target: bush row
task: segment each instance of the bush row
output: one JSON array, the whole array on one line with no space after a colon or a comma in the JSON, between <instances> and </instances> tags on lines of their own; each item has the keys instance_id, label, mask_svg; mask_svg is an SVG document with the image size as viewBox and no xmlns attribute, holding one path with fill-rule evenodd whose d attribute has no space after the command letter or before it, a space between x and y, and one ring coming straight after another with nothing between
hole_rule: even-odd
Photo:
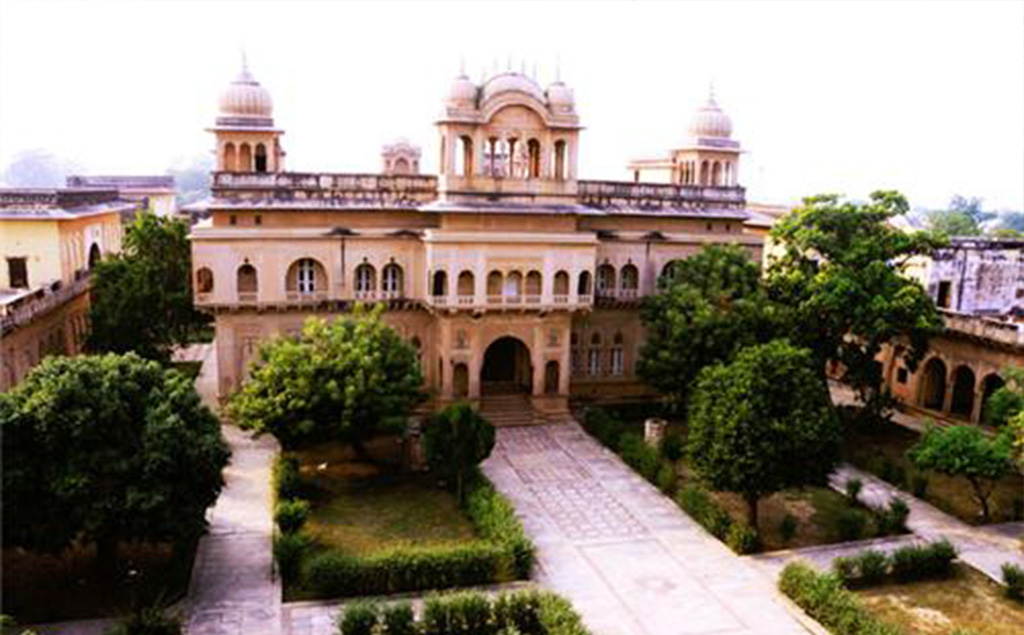
<instances>
[{"instance_id":1,"label":"bush row","mask_svg":"<svg viewBox=\"0 0 1024 635\"><path fill-rule=\"evenodd\" d=\"M906 525L910 510L906 502L899 498L892 499L888 506L880 506L876 507L865 505L852 496L850 501L855 505L841 510L835 517L835 528L839 539L845 542L859 540L865 537L867 533L869 517L874 520L874 535L880 537L903 533L907 532ZM846 495L850 496L849 489Z\"/></svg>"},{"instance_id":2,"label":"bush row","mask_svg":"<svg viewBox=\"0 0 1024 635\"><path fill-rule=\"evenodd\" d=\"M746 524L734 521L726 511L714 501L708 492L697 484L690 483L683 487L676 499L677 504L692 518L700 524L710 533L727 544L735 552L741 554L752 553L757 550L757 539L756 532Z\"/></svg>"},{"instance_id":3,"label":"bush row","mask_svg":"<svg viewBox=\"0 0 1024 635\"><path fill-rule=\"evenodd\" d=\"M515 514L513 506L506 498L497 492L481 474L476 473L470 482L465 504L467 515L481 538L502 548L512 565L512 575L518 579L529 579L535 560L535 547L527 536L521 523Z\"/></svg>"},{"instance_id":4,"label":"bush row","mask_svg":"<svg viewBox=\"0 0 1024 635\"><path fill-rule=\"evenodd\" d=\"M478 592L462 592L443 595L432 595L426 599L422 619L416 620L410 605L404 602L384 607L372 602L358 602L348 606L339 622L340 635L587 635L587 631L569 602L550 592L528 591L502 594L492 598Z\"/></svg>"},{"instance_id":5,"label":"bush row","mask_svg":"<svg viewBox=\"0 0 1024 635\"><path fill-rule=\"evenodd\" d=\"M928 544L910 545L898 549L889 555L877 550L867 550L855 556L836 558L833 562L833 570L837 577L846 585L867 586L880 583L890 576L900 583L925 579L945 577L951 573L953 562L957 556L956 548L946 540L942 539Z\"/></svg>"},{"instance_id":6,"label":"bush row","mask_svg":"<svg viewBox=\"0 0 1024 635\"><path fill-rule=\"evenodd\" d=\"M1024 569L1015 564L1007 562L1001 565L1002 578L1005 586L1004 593L1007 598L1020 602L1024 602Z\"/></svg>"},{"instance_id":7,"label":"bush row","mask_svg":"<svg viewBox=\"0 0 1024 635\"><path fill-rule=\"evenodd\" d=\"M846 589L837 575L821 575L804 563L794 562L785 567L779 579L779 589L799 606L810 616L835 635L903 635L902 630L879 620L870 614L850 591Z\"/></svg>"}]
</instances>

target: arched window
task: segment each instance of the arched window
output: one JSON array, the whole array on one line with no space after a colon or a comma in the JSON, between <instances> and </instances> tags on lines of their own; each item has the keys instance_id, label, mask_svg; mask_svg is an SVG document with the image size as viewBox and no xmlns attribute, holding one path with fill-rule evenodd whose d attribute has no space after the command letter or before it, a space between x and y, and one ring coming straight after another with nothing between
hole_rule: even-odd
<instances>
[{"instance_id":1,"label":"arched window","mask_svg":"<svg viewBox=\"0 0 1024 635\"><path fill-rule=\"evenodd\" d=\"M358 297L369 297L376 289L375 268L368 263L362 263L355 269L355 290Z\"/></svg>"},{"instance_id":2,"label":"arched window","mask_svg":"<svg viewBox=\"0 0 1024 635\"><path fill-rule=\"evenodd\" d=\"M316 290L318 282L316 276L316 263L311 259L302 259L298 262L297 277L297 288L300 293L312 293Z\"/></svg>"},{"instance_id":3,"label":"arched window","mask_svg":"<svg viewBox=\"0 0 1024 635\"><path fill-rule=\"evenodd\" d=\"M473 162L474 163L473 141L471 137L467 135L460 136L461 152L459 155L462 164L456 172L460 172L464 176L472 176L474 172Z\"/></svg>"},{"instance_id":4,"label":"arched window","mask_svg":"<svg viewBox=\"0 0 1024 635\"><path fill-rule=\"evenodd\" d=\"M244 294L251 294L253 297L258 291L258 280L256 268L250 264L247 263L240 266L237 271L236 280L237 291L239 295Z\"/></svg>"},{"instance_id":5,"label":"arched window","mask_svg":"<svg viewBox=\"0 0 1024 635\"><path fill-rule=\"evenodd\" d=\"M973 412L975 392L975 374L968 366L959 366L954 370L953 377L953 390L950 410L951 414L958 415L966 418L970 418Z\"/></svg>"},{"instance_id":6,"label":"arched window","mask_svg":"<svg viewBox=\"0 0 1024 635\"><path fill-rule=\"evenodd\" d=\"M402 175L409 174L411 170L409 163L404 157L398 157L394 162L392 166L392 173L398 175Z\"/></svg>"},{"instance_id":7,"label":"arched window","mask_svg":"<svg viewBox=\"0 0 1024 635\"><path fill-rule=\"evenodd\" d=\"M234 143L229 142L225 144L224 151L223 170L230 172L234 172L238 170L237 161L237 155Z\"/></svg>"},{"instance_id":8,"label":"arched window","mask_svg":"<svg viewBox=\"0 0 1024 635\"><path fill-rule=\"evenodd\" d=\"M545 364L544 390L545 394L552 395L558 394L559 390L559 366L558 362L554 360L550 360Z\"/></svg>"},{"instance_id":9,"label":"arched window","mask_svg":"<svg viewBox=\"0 0 1024 635\"><path fill-rule=\"evenodd\" d=\"M523 277L521 273L516 270L508 275L505 279L503 291L504 296L518 297L522 295L523 289Z\"/></svg>"},{"instance_id":10,"label":"arched window","mask_svg":"<svg viewBox=\"0 0 1024 635\"><path fill-rule=\"evenodd\" d=\"M384 267L382 274L382 288L383 292L391 297L401 297L403 289L403 271L400 265L394 263L390 263Z\"/></svg>"},{"instance_id":11,"label":"arched window","mask_svg":"<svg viewBox=\"0 0 1024 635\"><path fill-rule=\"evenodd\" d=\"M291 295L306 295L325 292L327 288L327 277L325 268L317 261L311 258L303 258L294 262L288 269L285 282L286 291Z\"/></svg>"},{"instance_id":12,"label":"arched window","mask_svg":"<svg viewBox=\"0 0 1024 635\"><path fill-rule=\"evenodd\" d=\"M262 143L256 144L255 153L255 171L258 173L266 173L269 167L268 164L266 146Z\"/></svg>"},{"instance_id":13,"label":"arched window","mask_svg":"<svg viewBox=\"0 0 1024 635\"><path fill-rule=\"evenodd\" d=\"M196 272L196 288L198 293L209 293L213 291L214 285L214 279L212 271L209 268L203 267Z\"/></svg>"},{"instance_id":14,"label":"arched window","mask_svg":"<svg viewBox=\"0 0 1024 635\"><path fill-rule=\"evenodd\" d=\"M670 283L676 276L679 270L680 265L680 261L676 260L671 260L664 265L659 281L659 286L663 287Z\"/></svg>"},{"instance_id":15,"label":"arched window","mask_svg":"<svg viewBox=\"0 0 1024 635\"><path fill-rule=\"evenodd\" d=\"M542 275L537 271L531 271L526 275L525 295L538 299L542 292Z\"/></svg>"},{"instance_id":16,"label":"arched window","mask_svg":"<svg viewBox=\"0 0 1024 635\"><path fill-rule=\"evenodd\" d=\"M637 267L632 264L626 264L621 271L621 288L625 295L634 297L638 289L639 275Z\"/></svg>"},{"instance_id":17,"label":"arched window","mask_svg":"<svg viewBox=\"0 0 1024 635\"><path fill-rule=\"evenodd\" d=\"M528 174L530 178L539 178L541 175L541 149L540 142L536 139L530 139L528 142L528 160L529 170Z\"/></svg>"},{"instance_id":18,"label":"arched window","mask_svg":"<svg viewBox=\"0 0 1024 635\"><path fill-rule=\"evenodd\" d=\"M247 143L242 143L240 147L239 156L239 171L244 172L252 172L252 153L250 145Z\"/></svg>"},{"instance_id":19,"label":"arched window","mask_svg":"<svg viewBox=\"0 0 1024 635\"><path fill-rule=\"evenodd\" d=\"M554 178L557 180L566 180L566 155L567 145L564 140L557 140L554 145Z\"/></svg>"},{"instance_id":20,"label":"arched window","mask_svg":"<svg viewBox=\"0 0 1024 635\"><path fill-rule=\"evenodd\" d=\"M724 180L723 185L728 186L732 185L732 162L724 162Z\"/></svg>"},{"instance_id":21,"label":"arched window","mask_svg":"<svg viewBox=\"0 0 1024 635\"><path fill-rule=\"evenodd\" d=\"M577 290L577 296L589 296L591 293L591 275L589 271L584 271L579 274Z\"/></svg>"},{"instance_id":22,"label":"arched window","mask_svg":"<svg viewBox=\"0 0 1024 635\"><path fill-rule=\"evenodd\" d=\"M712 180L711 184L714 186L721 186L721 165L719 161L715 161L712 166Z\"/></svg>"},{"instance_id":23,"label":"arched window","mask_svg":"<svg viewBox=\"0 0 1024 635\"><path fill-rule=\"evenodd\" d=\"M588 353L588 374L591 376L598 376L601 370L600 365L602 339L599 332L594 332L591 337L590 342L590 347Z\"/></svg>"},{"instance_id":24,"label":"arched window","mask_svg":"<svg viewBox=\"0 0 1024 635\"><path fill-rule=\"evenodd\" d=\"M622 375L624 370L623 357L623 345L624 339L621 332L617 332L613 339L613 345L610 354L610 374L617 376Z\"/></svg>"},{"instance_id":25,"label":"arched window","mask_svg":"<svg viewBox=\"0 0 1024 635\"><path fill-rule=\"evenodd\" d=\"M98 245L94 243L90 248L89 252L88 261L88 267L90 270L94 268L97 263L101 260L101 253Z\"/></svg>"},{"instance_id":26,"label":"arched window","mask_svg":"<svg viewBox=\"0 0 1024 635\"><path fill-rule=\"evenodd\" d=\"M708 185L709 177L709 168L708 161L704 160L701 164L700 171L700 185L704 186Z\"/></svg>"},{"instance_id":27,"label":"arched window","mask_svg":"<svg viewBox=\"0 0 1024 635\"><path fill-rule=\"evenodd\" d=\"M569 291L569 274L563 270L556 273L554 277L554 285L553 292L555 296L555 302L566 302Z\"/></svg>"},{"instance_id":28,"label":"arched window","mask_svg":"<svg viewBox=\"0 0 1024 635\"><path fill-rule=\"evenodd\" d=\"M457 293L459 297L466 298L472 298L475 294L475 280L473 272L468 270L464 270L459 274L457 282Z\"/></svg>"},{"instance_id":29,"label":"arched window","mask_svg":"<svg viewBox=\"0 0 1024 635\"><path fill-rule=\"evenodd\" d=\"M582 373L581 362L581 349L580 338L577 332L573 331L570 337L570 357L571 367L570 369L573 376L577 376Z\"/></svg>"},{"instance_id":30,"label":"arched window","mask_svg":"<svg viewBox=\"0 0 1024 635\"><path fill-rule=\"evenodd\" d=\"M609 264L601 264L597 270L597 280L596 284L597 294L606 296L615 294L615 268Z\"/></svg>"},{"instance_id":31,"label":"arched window","mask_svg":"<svg viewBox=\"0 0 1024 635\"><path fill-rule=\"evenodd\" d=\"M443 270L434 271L431 287L431 294L436 297L443 297L448 295L447 280L447 273Z\"/></svg>"},{"instance_id":32,"label":"arched window","mask_svg":"<svg viewBox=\"0 0 1024 635\"><path fill-rule=\"evenodd\" d=\"M487 295L492 298L501 296L504 282L502 273L498 271L491 271L488 276L487 283Z\"/></svg>"},{"instance_id":33,"label":"arched window","mask_svg":"<svg viewBox=\"0 0 1024 635\"><path fill-rule=\"evenodd\" d=\"M919 396L920 402L923 407L935 410L943 410L946 390L946 367L942 360L936 357L929 360L924 366L919 388Z\"/></svg>"}]
</instances>

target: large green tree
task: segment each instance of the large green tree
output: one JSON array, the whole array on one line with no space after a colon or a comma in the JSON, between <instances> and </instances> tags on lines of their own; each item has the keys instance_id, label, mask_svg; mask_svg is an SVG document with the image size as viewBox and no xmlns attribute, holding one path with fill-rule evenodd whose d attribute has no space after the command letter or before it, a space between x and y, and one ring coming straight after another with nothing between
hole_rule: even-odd
<instances>
[{"instance_id":1,"label":"large green tree","mask_svg":"<svg viewBox=\"0 0 1024 635\"><path fill-rule=\"evenodd\" d=\"M756 531L758 527L758 502L762 497L790 487L824 483L838 460L841 431L836 415L830 404L826 384L814 367L815 359L809 350L795 347L785 340L774 340L769 343L743 348L731 363L708 366L700 374L689 408L688 454L690 463L700 477L715 489L741 494L747 502L750 524Z\"/></svg>"},{"instance_id":2,"label":"large green tree","mask_svg":"<svg viewBox=\"0 0 1024 635\"><path fill-rule=\"evenodd\" d=\"M844 373L843 380L852 386L871 410L881 410L888 402L881 390L881 366L874 361L883 346L898 339L906 342L901 354L912 372L926 351L928 337L940 331L943 320L921 284L903 275L909 258L929 254L946 242L941 236L927 232L905 233L890 226L889 219L907 212L907 200L896 191L873 192L868 203L843 202L837 195L821 195L808 198L775 226L771 236L784 247L784 253L773 261L768 271L769 294L778 306L786 308L788 331L793 342L811 349L823 373L828 361L840 362Z\"/></svg>"},{"instance_id":3,"label":"large green tree","mask_svg":"<svg viewBox=\"0 0 1024 635\"><path fill-rule=\"evenodd\" d=\"M746 250L736 246L708 246L692 257L675 263L668 274L660 282L661 292L646 299L641 315L648 333L638 363L638 373L649 384L671 399L676 407L682 407L699 372L707 365L728 360L744 346L770 340L776 328L774 308L768 301L761 284L759 268Z\"/></svg>"},{"instance_id":4,"label":"large green tree","mask_svg":"<svg viewBox=\"0 0 1024 635\"><path fill-rule=\"evenodd\" d=\"M192 383L181 374L133 354L51 358L38 365L15 389L0 395L0 432L3 454L2 477L3 546L57 553L76 540L96 542L101 561L110 569L119 542L135 540L181 544L199 535L205 527L205 510L216 500L223 483L221 471L230 456L215 417L200 401Z\"/></svg>"},{"instance_id":5,"label":"large green tree","mask_svg":"<svg viewBox=\"0 0 1024 635\"><path fill-rule=\"evenodd\" d=\"M988 522L990 517L989 499L998 481L1010 473L1013 468L1013 436L1008 429L995 436L990 436L975 425L961 425L942 428L931 425L919 442L909 450L908 454L918 468L935 471L954 477L962 477L969 483L976 501L980 506L983 522Z\"/></svg>"},{"instance_id":6,"label":"large green tree","mask_svg":"<svg viewBox=\"0 0 1024 635\"><path fill-rule=\"evenodd\" d=\"M362 453L362 441L380 429L404 424L409 413L424 397L421 388L423 379L415 349L382 321L380 309L370 311L358 306L353 314L329 322L311 317L297 337L284 336L273 339L262 346L250 378L229 403L228 412L242 427L259 433L270 432L286 447L331 439L352 443Z\"/></svg>"},{"instance_id":7,"label":"large green tree","mask_svg":"<svg viewBox=\"0 0 1024 635\"><path fill-rule=\"evenodd\" d=\"M490 455L495 443L495 427L470 405L464 401L451 405L430 418L425 429L425 453L431 469L448 480L453 487L460 502L464 501L464 485L467 477L476 466Z\"/></svg>"},{"instance_id":8,"label":"large green tree","mask_svg":"<svg viewBox=\"0 0 1024 635\"><path fill-rule=\"evenodd\" d=\"M172 346L191 342L210 319L194 308L192 292L191 251L187 225L181 221L156 217L151 214L142 214L127 228L122 253L100 262L94 267L91 310L91 328L86 347L93 352L136 352L143 357L168 362Z\"/></svg>"}]
</instances>

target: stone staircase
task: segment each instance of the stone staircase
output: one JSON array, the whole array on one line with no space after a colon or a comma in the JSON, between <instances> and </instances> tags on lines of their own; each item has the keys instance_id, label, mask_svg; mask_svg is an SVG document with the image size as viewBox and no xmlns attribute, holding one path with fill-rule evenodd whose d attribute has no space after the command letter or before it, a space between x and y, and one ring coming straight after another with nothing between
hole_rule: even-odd
<instances>
[{"instance_id":1,"label":"stone staircase","mask_svg":"<svg viewBox=\"0 0 1024 635\"><path fill-rule=\"evenodd\" d=\"M482 396L480 412L496 427L531 425L535 423L546 423L545 419L534 412L527 396L522 394L496 394Z\"/></svg>"}]
</instances>

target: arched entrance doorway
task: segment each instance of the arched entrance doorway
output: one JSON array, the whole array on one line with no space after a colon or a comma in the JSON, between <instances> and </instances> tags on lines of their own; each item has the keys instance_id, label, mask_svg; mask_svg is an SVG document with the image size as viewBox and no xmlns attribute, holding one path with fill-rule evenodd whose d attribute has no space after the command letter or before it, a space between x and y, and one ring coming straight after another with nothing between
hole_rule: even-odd
<instances>
[{"instance_id":1,"label":"arched entrance doorway","mask_svg":"<svg viewBox=\"0 0 1024 635\"><path fill-rule=\"evenodd\" d=\"M972 370L965 366L960 366L954 372L952 400L951 403L951 414L958 415L965 418L970 418L972 414L974 405L975 381L975 376Z\"/></svg>"},{"instance_id":2,"label":"arched entrance doorway","mask_svg":"<svg viewBox=\"0 0 1024 635\"><path fill-rule=\"evenodd\" d=\"M920 402L923 407L935 410L942 410L946 389L946 366L939 358L932 358L925 365L919 392Z\"/></svg>"},{"instance_id":3,"label":"arched entrance doorway","mask_svg":"<svg viewBox=\"0 0 1024 635\"><path fill-rule=\"evenodd\" d=\"M514 337L506 336L493 341L485 352L481 373L481 389L483 394L530 393L532 384L532 370L529 349L522 341Z\"/></svg>"}]
</instances>

